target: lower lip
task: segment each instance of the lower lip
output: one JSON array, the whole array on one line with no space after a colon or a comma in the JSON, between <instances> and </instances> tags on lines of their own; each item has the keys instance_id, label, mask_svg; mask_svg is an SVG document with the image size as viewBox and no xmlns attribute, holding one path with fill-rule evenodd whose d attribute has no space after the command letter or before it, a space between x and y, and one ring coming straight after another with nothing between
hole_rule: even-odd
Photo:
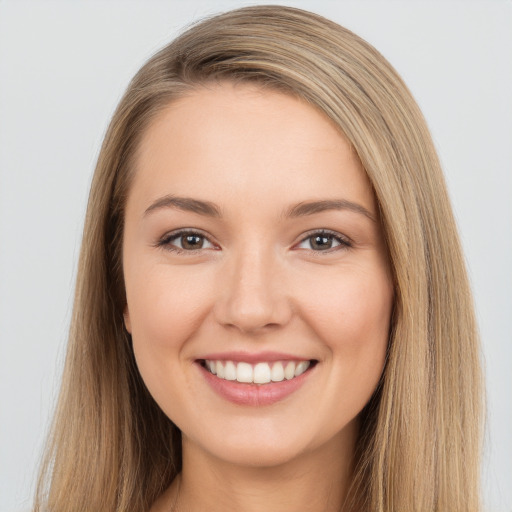
<instances>
[{"instance_id":1,"label":"lower lip","mask_svg":"<svg viewBox=\"0 0 512 512\"><path fill-rule=\"evenodd\" d=\"M199 363L197 363L206 381L215 392L223 398L235 404L247 406L264 406L271 405L284 399L299 389L309 377L314 367L307 368L309 369L299 376L289 380L285 380L278 382L272 382L265 384L243 383L222 379L211 373Z\"/></svg>"}]
</instances>

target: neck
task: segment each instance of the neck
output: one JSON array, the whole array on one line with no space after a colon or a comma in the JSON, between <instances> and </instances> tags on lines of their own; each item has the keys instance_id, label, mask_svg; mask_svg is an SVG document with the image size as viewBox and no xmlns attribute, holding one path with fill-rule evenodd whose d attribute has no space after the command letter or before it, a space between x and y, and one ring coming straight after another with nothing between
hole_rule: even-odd
<instances>
[{"instance_id":1,"label":"neck","mask_svg":"<svg viewBox=\"0 0 512 512\"><path fill-rule=\"evenodd\" d=\"M220 459L205 451L187 439L183 438L183 469L178 487L177 481L168 494L168 504L175 502L175 512L194 512L205 510L212 512L224 512L229 509L244 512L258 512L262 510L270 510L277 512L342 512L351 474L356 432L354 427L350 432L340 433L328 443L307 453L304 453L285 463L270 467L255 467L235 465Z\"/></svg>"}]
</instances>

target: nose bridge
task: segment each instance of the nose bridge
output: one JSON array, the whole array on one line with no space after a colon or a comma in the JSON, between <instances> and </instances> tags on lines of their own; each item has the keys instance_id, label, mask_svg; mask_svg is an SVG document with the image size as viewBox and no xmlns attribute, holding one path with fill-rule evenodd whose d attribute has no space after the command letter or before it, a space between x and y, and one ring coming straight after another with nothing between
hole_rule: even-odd
<instances>
[{"instance_id":1,"label":"nose bridge","mask_svg":"<svg viewBox=\"0 0 512 512\"><path fill-rule=\"evenodd\" d=\"M217 317L222 324L235 326L240 330L244 332L256 331L264 327L281 325L287 322L291 313L283 283L283 274L275 252L258 244L252 244L239 251L234 252L226 261L225 276L221 276L223 292L217 308Z\"/></svg>"}]
</instances>

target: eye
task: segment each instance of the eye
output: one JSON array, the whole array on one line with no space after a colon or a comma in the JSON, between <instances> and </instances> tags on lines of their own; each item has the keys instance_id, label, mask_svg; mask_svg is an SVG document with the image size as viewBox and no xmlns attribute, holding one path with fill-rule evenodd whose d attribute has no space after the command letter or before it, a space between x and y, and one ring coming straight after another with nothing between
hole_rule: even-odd
<instances>
[{"instance_id":1,"label":"eye","mask_svg":"<svg viewBox=\"0 0 512 512\"><path fill-rule=\"evenodd\" d=\"M310 234L299 243L296 247L300 249L306 249L321 252L325 252L330 250L339 248L340 249L351 247L350 241L338 233L322 230Z\"/></svg>"},{"instance_id":2,"label":"eye","mask_svg":"<svg viewBox=\"0 0 512 512\"><path fill-rule=\"evenodd\" d=\"M181 231L170 233L164 236L157 244L159 246L171 251L179 252L192 252L204 249L214 249L215 247L213 243L209 241L207 237L202 233L191 230L181 230Z\"/></svg>"}]
</instances>

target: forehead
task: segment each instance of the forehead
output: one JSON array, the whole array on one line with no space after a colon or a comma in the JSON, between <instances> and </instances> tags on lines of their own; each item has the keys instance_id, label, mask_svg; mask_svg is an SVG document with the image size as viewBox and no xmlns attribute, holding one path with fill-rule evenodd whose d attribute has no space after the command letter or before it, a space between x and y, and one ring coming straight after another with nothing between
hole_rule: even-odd
<instances>
[{"instance_id":1,"label":"forehead","mask_svg":"<svg viewBox=\"0 0 512 512\"><path fill-rule=\"evenodd\" d=\"M277 203L298 201L308 199L325 199L328 195L356 199L371 211L375 212L374 196L367 176L355 152L334 124L324 114L305 102L290 95L248 84L223 83L199 87L165 107L148 127L142 137L135 160L135 175L130 196L136 195L147 202L162 194L193 195L212 200L244 197L247 203L273 200Z\"/></svg>"}]
</instances>

